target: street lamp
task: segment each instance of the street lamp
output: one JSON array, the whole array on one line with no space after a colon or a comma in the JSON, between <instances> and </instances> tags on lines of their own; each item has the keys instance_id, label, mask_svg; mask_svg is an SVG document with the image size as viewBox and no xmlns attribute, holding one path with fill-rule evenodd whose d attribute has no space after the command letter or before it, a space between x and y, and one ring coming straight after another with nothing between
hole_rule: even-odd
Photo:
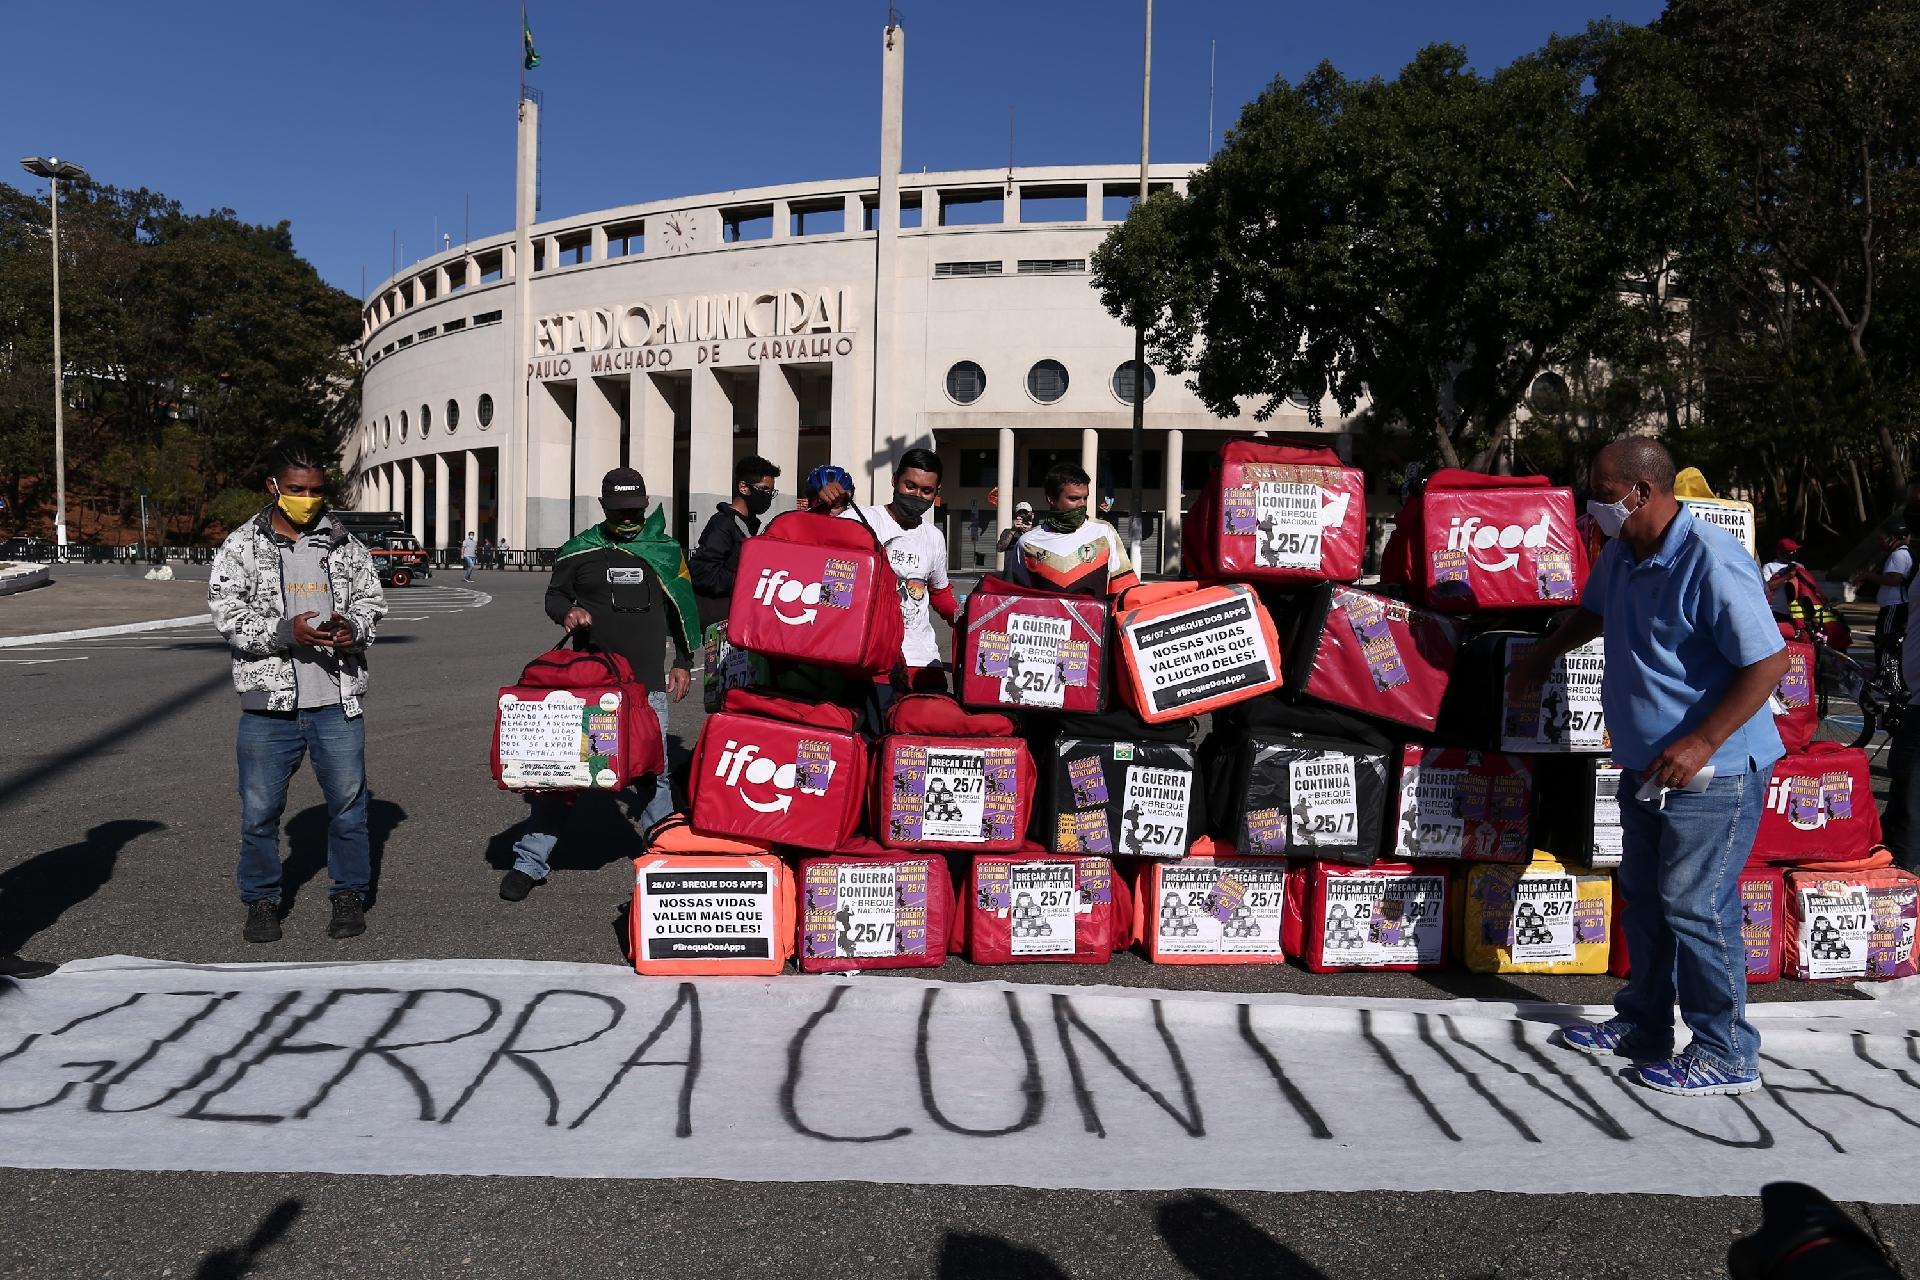
<instances>
[{"instance_id":1,"label":"street lamp","mask_svg":"<svg viewBox=\"0 0 1920 1280\"><path fill-rule=\"evenodd\" d=\"M21 158L21 165L25 172L49 180L52 225L53 281L53 337L56 495L56 544L63 559L66 543L63 409L64 405L64 370L61 354L59 268L60 258L58 224L58 188L60 180L87 181L89 176L84 168L70 161L38 156Z\"/></svg>"}]
</instances>

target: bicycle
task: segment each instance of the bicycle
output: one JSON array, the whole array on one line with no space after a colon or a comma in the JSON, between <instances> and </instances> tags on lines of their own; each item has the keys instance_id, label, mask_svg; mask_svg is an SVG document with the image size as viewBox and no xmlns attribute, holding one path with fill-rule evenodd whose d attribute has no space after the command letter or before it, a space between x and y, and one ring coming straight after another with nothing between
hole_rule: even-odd
<instances>
[{"instance_id":1,"label":"bicycle","mask_svg":"<svg viewBox=\"0 0 1920 1280\"><path fill-rule=\"evenodd\" d=\"M1814 645L1816 702L1820 723L1818 736L1844 742L1850 747L1865 748L1881 728L1893 735L1907 709L1909 694L1902 674L1899 652L1891 652L1875 666L1862 663L1846 652L1830 646L1816 629L1800 628L1801 638Z\"/></svg>"}]
</instances>

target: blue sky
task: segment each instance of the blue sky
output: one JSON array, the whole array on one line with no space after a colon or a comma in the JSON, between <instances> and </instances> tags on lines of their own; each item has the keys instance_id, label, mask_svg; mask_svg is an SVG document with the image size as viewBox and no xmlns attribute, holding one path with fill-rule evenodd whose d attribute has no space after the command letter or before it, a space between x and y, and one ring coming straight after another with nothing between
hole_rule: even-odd
<instances>
[{"instance_id":1,"label":"blue sky","mask_svg":"<svg viewBox=\"0 0 1920 1280\"><path fill-rule=\"evenodd\" d=\"M58 154L81 162L102 182L162 190L196 211L224 205L257 222L291 221L298 249L333 283L357 295L388 275L394 234L404 244L401 266L434 250L437 229L460 241L468 196L475 237L508 228L512 219L513 127L519 53L517 0L197 0L175 5L95 0L84 7L21 3L8 7L8 101L0 126L6 156ZM528 78L544 90L543 218L645 200L779 182L871 174L877 167L878 50L886 0L531 0L530 18L544 65ZM1017 164L1130 162L1137 157L1142 6L1138 0L899 0L908 44L905 166L917 171L1005 165L1009 106L1017 113ZM1488 70L1603 15L1643 23L1659 13L1658 0L1487 0L1451 6L1424 0L1156 0L1152 149L1155 161L1201 161L1206 153L1209 41L1218 40L1216 130L1279 74L1293 79L1324 57L1351 75L1390 75L1425 43L1463 43L1477 67ZM37 181L10 167L4 180L26 187Z\"/></svg>"}]
</instances>

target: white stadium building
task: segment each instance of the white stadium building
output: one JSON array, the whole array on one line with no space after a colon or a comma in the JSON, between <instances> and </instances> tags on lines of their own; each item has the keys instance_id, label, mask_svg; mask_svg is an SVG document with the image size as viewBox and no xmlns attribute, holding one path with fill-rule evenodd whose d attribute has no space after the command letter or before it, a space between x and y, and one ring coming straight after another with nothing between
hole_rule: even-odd
<instances>
[{"instance_id":1,"label":"white stadium building","mask_svg":"<svg viewBox=\"0 0 1920 1280\"><path fill-rule=\"evenodd\" d=\"M900 95L906 37L897 26L885 33L880 177L745 189L534 222L538 101L521 103L517 229L421 261L381 285L364 306L362 416L342 459L360 510L399 510L426 547L456 547L467 529L519 549L553 547L598 518L599 477L616 464L637 466L685 539L728 493L734 459L757 452L780 466L782 510L810 468L831 460L880 493L901 449L931 444L945 463L944 501L955 570L981 568L1016 499L1040 502L1040 478L1056 460L1079 461L1122 511L1130 504L1133 334L1104 310L1089 277L1089 257L1139 192L1139 166L1079 166L900 174ZM1175 376L1146 373L1143 558L1152 570L1222 433L1255 429L1254 422L1215 418ZM1264 427L1308 431L1306 406L1288 403ZM1151 186L1183 189L1192 165L1153 166ZM1341 415L1327 404L1326 432L1339 436Z\"/></svg>"}]
</instances>

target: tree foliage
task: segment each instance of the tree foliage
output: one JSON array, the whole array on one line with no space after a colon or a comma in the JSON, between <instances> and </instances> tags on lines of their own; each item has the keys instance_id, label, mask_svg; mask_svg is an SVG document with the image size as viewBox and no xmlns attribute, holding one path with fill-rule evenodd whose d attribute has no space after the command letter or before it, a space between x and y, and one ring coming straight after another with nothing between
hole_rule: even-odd
<instances>
[{"instance_id":1,"label":"tree foliage","mask_svg":"<svg viewBox=\"0 0 1920 1280\"><path fill-rule=\"evenodd\" d=\"M327 285L295 254L289 227L247 225L227 209L192 215L161 194L63 183L60 217L69 522L88 505L124 524L136 518L142 491L166 527L193 538L222 520L213 500L228 489L257 489L258 471L273 441L297 437L336 447L357 414L357 375L350 346L358 333L358 306L351 297ZM46 200L0 184L0 487L22 527L46 529L52 512L51 254Z\"/></svg>"}]
</instances>

